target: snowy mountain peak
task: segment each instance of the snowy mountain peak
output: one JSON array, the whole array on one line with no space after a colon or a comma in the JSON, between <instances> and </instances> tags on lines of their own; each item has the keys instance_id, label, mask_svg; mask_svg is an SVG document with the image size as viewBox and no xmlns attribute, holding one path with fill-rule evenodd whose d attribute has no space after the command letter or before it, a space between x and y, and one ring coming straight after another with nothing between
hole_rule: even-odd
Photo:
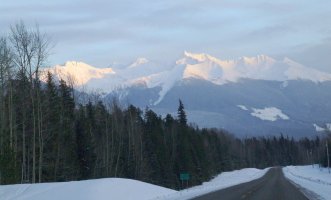
<instances>
[{"instance_id":1,"label":"snowy mountain peak","mask_svg":"<svg viewBox=\"0 0 331 200\"><path fill-rule=\"evenodd\" d=\"M83 62L75 61L66 61L68 62L64 62L66 63L60 67L71 68L82 69L82 68L86 69L90 69L95 68ZM61 65L57 65L56 67L60 66Z\"/></svg>"},{"instance_id":2,"label":"snowy mountain peak","mask_svg":"<svg viewBox=\"0 0 331 200\"><path fill-rule=\"evenodd\" d=\"M52 73L55 77L58 80L62 79L66 81L70 80L75 82L75 84L79 86L87 83L92 79L100 79L104 78L107 74L115 74L115 73L112 68L97 68L82 62L73 61L69 61L62 65L57 65L53 67L49 68L46 68L42 71L47 71ZM47 77L42 77L42 80L46 78Z\"/></svg>"},{"instance_id":3,"label":"snowy mountain peak","mask_svg":"<svg viewBox=\"0 0 331 200\"><path fill-rule=\"evenodd\" d=\"M136 67L140 65L142 65L150 62L149 61L149 60L145 58L141 57L142 58L137 58L136 61L132 63L129 67L130 68Z\"/></svg>"},{"instance_id":4,"label":"snowy mountain peak","mask_svg":"<svg viewBox=\"0 0 331 200\"><path fill-rule=\"evenodd\" d=\"M199 53L201 54L195 53L193 53L185 51L184 54L184 58L187 58L200 62L210 61L215 62L219 62L222 60L217 59L217 58L205 53Z\"/></svg>"},{"instance_id":5,"label":"snowy mountain peak","mask_svg":"<svg viewBox=\"0 0 331 200\"><path fill-rule=\"evenodd\" d=\"M239 58L239 62L241 61L243 64L252 66L265 65L271 65L275 64L276 60L268 56L261 54L263 55L258 55L255 57L243 57Z\"/></svg>"},{"instance_id":6,"label":"snowy mountain peak","mask_svg":"<svg viewBox=\"0 0 331 200\"><path fill-rule=\"evenodd\" d=\"M243 57L233 60L222 60L204 53L198 54L185 51L182 59L176 61L175 65L166 66L150 61L145 58L139 58L131 64L118 68L96 68L82 62L71 61L45 70L52 72L59 79L61 78L65 80L69 77L73 77L76 81L76 85L87 85L96 90L100 89L105 92L111 92L117 88L126 87L130 87L138 84L151 88L160 87L159 98L155 103L159 103L166 94L170 90L179 82L185 79L198 79L210 82L214 84L221 85L230 82L236 82L241 79L269 80L273 81L306 80L316 82L331 81L331 74L319 71L300 64L288 58L281 60L277 60L265 55L260 55L253 57Z\"/></svg>"},{"instance_id":7,"label":"snowy mountain peak","mask_svg":"<svg viewBox=\"0 0 331 200\"><path fill-rule=\"evenodd\" d=\"M283 62L288 64L291 65L302 65L298 63L287 57L284 57Z\"/></svg>"},{"instance_id":8,"label":"snowy mountain peak","mask_svg":"<svg viewBox=\"0 0 331 200\"><path fill-rule=\"evenodd\" d=\"M199 54L195 54L190 52L184 51L184 56L188 58L190 58L197 61L201 62L205 61L208 57L208 55L203 53Z\"/></svg>"},{"instance_id":9,"label":"snowy mountain peak","mask_svg":"<svg viewBox=\"0 0 331 200\"><path fill-rule=\"evenodd\" d=\"M289 66L290 66L285 72L285 73L289 80L300 80L298 79L304 80L308 80L312 81L316 83L318 82L329 81L331 80L331 74L319 71L313 68L309 68L286 57L285 57L283 61L285 63Z\"/></svg>"}]
</instances>

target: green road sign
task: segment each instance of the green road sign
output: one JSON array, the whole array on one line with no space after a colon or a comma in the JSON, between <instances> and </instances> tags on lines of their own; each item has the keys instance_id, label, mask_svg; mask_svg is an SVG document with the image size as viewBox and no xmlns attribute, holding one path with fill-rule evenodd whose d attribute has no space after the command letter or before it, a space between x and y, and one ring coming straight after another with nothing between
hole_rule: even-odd
<instances>
[{"instance_id":1,"label":"green road sign","mask_svg":"<svg viewBox=\"0 0 331 200\"><path fill-rule=\"evenodd\" d=\"M185 181L190 179L190 177L188 173L181 173L180 176L180 180L184 181L185 179Z\"/></svg>"}]
</instances>

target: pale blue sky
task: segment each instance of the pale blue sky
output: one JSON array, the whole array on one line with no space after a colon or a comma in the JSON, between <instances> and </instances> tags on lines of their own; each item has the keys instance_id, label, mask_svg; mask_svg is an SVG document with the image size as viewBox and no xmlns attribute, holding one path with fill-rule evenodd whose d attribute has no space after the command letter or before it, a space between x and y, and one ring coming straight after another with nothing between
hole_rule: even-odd
<instances>
[{"instance_id":1,"label":"pale blue sky","mask_svg":"<svg viewBox=\"0 0 331 200\"><path fill-rule=\"evenodd\" d=\"M39 24L40 28L51 36L56 45L52 50L53 54L50 58L50 64L63 63L68 60L76 60L83 61L96 66L104 67L108 66L113 62L129 63L137 57L144 57L161 62L166 61L173 61L182 56L184 50L200 53L201 52L207 53L223 59L229 59L244 56L253 56L259 54L264 54L279 57L287 56L304 64L326 71L331 72L331 0L280 0L276 1L256 0L151 0L68 0L47 1L43 0L0 0L0 29L3 34L10 25L20 20L24 20L28 25Z\"/></svg>"}]
</instances>

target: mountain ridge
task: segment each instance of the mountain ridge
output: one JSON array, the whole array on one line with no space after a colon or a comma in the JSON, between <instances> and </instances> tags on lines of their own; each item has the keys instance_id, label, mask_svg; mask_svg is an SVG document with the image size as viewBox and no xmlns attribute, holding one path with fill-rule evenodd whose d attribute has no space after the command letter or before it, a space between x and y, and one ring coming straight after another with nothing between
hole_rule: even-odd
<instances>
[{"instance_id":1,"label":"mountain ridge","mask_svg":"<svg viewBox=\"0 0 331 200\"><path fill-rule=\"evenodd\" d=\"M307 67L286 57L282 60L277 60L271 57L264 55L258 55L254 57L240 57L235 60L222 60L205 53L200 54L196 54L185 51L183 58L177 60L173 66L167 66L154 62L149 61L147 58L140 58L128 65L121 68L112 67L104 68L97 68L82 62L73 61L67 62L63 65L57 65L43 70L50 71L58 79L67 79L67 77L74 77L77 85L91 85L93 89L101 89L107 92L112 92L113 88L124 87L129 87L137 83L145 83L146 86L151 87L159 86L168 88L177 82L189 78L193 78L206 80L218 85L225 84L229 82L236 82L241 79L272 80L281 81L296 80L300 79L305 80L309 80L315 82L321 82L331 80L331 74ZM99 82L98 79L106 79ZM109 87L104 86L105 82Z\"/></svg>"},{"instance_id":2,"label":"mountain ridge","mask_svg":"<svg viewBox=\"0 0 331 200\"><path fill-rule=\"evenodd\" d=\"M75 76L83 85L76 85L77 87L85 85L94 91L103 92L101 101L117 98L123 103L132 104L141 108L150 107L161 115L168 113L176 113L177 99L182 99L186 107L189 121L197 124L201 127L212 127L225 129L240 136L250 135L277 134L282 133L295 136L302 135L321 134L322 127L331 122L331 105L328 100L331 99L331 74L323 72L307 67L288 58L277 59L264 55L259 55L255 57L243 57L233 60L222 60L207 54L195 54L184 51L184 56L169 67L156 63L145 58L140 58L130 64L120 67L98 68L79 62L69 62L64 66L59 65L49 69L57 79L71 76Z\"/></svg>"}]
</instances>

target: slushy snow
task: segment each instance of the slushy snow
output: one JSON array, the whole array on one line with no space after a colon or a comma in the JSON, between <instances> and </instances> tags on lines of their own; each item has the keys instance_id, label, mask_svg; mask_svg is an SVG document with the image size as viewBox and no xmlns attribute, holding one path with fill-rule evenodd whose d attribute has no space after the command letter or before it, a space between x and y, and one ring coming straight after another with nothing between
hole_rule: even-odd
<instances>
[{"instance_id":1,"label":"slushy snow","mask_svg":"<svg viewBox=\"0 0 331 200\"><path fill-rule=\"evenodd\" d=\"M331 173L328 173L328 172L327 168L319 168L318 165L314 165L314 167L311 165L307 166L288 166L283 168L283 171L286 178L293 182L297 185L305 189L303 191L308 197L312 197L312 199L318 199L331 200Z\"/></svg>"}]
</instances>

